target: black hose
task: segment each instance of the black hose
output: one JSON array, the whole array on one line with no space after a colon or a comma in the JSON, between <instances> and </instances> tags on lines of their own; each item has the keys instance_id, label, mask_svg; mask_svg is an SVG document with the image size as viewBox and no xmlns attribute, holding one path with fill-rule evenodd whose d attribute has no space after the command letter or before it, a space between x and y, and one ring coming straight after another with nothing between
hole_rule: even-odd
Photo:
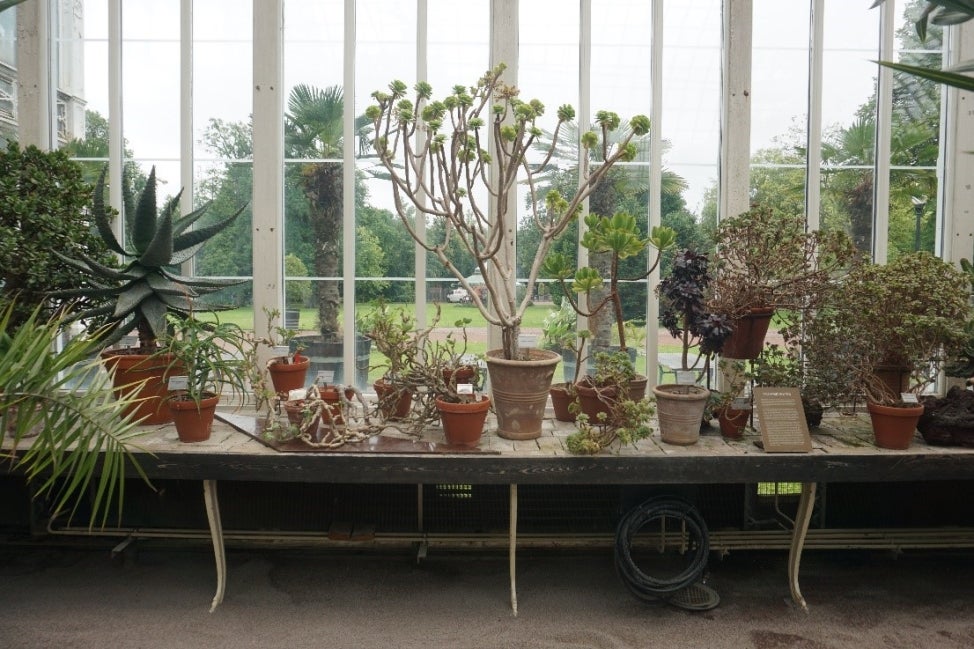
<instances>
[{"instance_id":1,"label":"black hose","mask_svg":"<svg viewBox=\"0 0 974 649\"><path fill-rule=\"evenodd\" d=\"M700 578L706 566L709 549L709 536L705 522L693 505L679 498L663 496L650 499L629 511L621 520L617 528L615 547L615 562L617 570L624 583L638 598L664 598L688 587ZM676 575L664 578L656 578L643 572L632 558L632 543L635 536L649 524L662 522L676 520L682 522L681 536L685 529L688 552L688 565Z\"/></svg>"}]
</instances>

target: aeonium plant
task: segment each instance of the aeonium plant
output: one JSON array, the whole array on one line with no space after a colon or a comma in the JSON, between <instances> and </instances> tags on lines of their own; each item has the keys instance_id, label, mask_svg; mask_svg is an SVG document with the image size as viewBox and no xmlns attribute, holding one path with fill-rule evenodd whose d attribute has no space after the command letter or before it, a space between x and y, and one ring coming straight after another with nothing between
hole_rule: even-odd
<instances>
[{"instance_id":1,"label":"aeonium plant","mask_svg":"<svg viewBox=\"0 0 974 649\"><path fill-rule=\"evenodd\" d=\"M386 90L372 93L376 103L365 111L375 131L374 147L391 180L397 213L410 236L454 275L488 323L500 327L505 360L522 359L518 341L523 316L531 301L540 268L554 241L579 214L585 200L616 162L631 160L637 153L632 138L649 133L649 118L634 115L618 144L611 144L609 135L624 125L617 114L601 110L595 115L596 129L582 135L578 189L570 200L551 190L542 202L536 198L536 178L550 167L564 125L575 118L574 110L569 104L559 107L553 133L539 160L528 160L528 153L536 149L544 133L538 121L545 113L545 105L537 99L522 100L518 89L503 82L504 64L487 71L472 87L458 85L442 100L434 99L432 88L426 81L415 84L413 99L407 98L407 84L394 80ZM511 240L514 229L511 203L518 186L526 186L531 198L529 219L541 235L520 299L515 284L516 263ZM474 260L486 287L485 297L473 289L460 269L460 256ZM446 235L441 242L432 241L414 225L420 218L442 221ZM601 163L591 168L586 164L596 151Z\"/></svg>"}]
</instances>

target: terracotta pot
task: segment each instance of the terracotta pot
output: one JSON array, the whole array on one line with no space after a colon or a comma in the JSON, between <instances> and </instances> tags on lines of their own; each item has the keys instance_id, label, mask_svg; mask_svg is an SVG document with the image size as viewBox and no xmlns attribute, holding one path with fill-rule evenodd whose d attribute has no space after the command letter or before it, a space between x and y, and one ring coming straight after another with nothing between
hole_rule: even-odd
<instances>
[{"instance_id":1,"label":"terracotta pot","mask_svg":"<svg viewBox=\"0 0 974 649\"><path fill-rule=\"evenodd\" d=\"M296 400L289 400L284 402L284 407L289 423L300 428L304 420L304 410L306 402L303 398ZM307 426L307 431L316 441L319 437L319 431L321 420L321 415L318 415L314 421Z\"/></svg>"},{"instance_id":2,"label":"terracotta pot","mask_svg":"<svg viewBox=\"0 0 974 649\"><path fill-rule=\"evenodd\" d=\"M867 402L867 409L870 415L876 446L882 448L896 450L904 450L909 448L915 435L918 421L923 412L923 404L909 407L893 407Z\"/></svg>"},{"instance_id":3,"label":"terracotta pot","mask_svg":"<svg viewBox=\"0 0 974 649\"><path fill-rule=\"evenodd\" d=\"M555 420L565 422L576 422L576 415L569 410L569 406L573 400L568 383L558 383L552 385L548 392L551 399Z\"/></svg>"},{"instance_id":4,"label":"terracotta pot","mask_svg":"<svg viewBox=\"0 0 974 649\"><path fill-rule=\"evenodd\" d=\"M311 361L306 357L299 355L295 355L294 362L284 362L284 357L274 358L268 361L267 368L270 375L274 391L285 398L290 390L305 388L307 372Z\"/></svg>"},{"instance_id":5,"label":"terracotta pot","mask_svg":"<svg viewBox=\"0 0 974 649\"><path fill-rule=\"evenodd\" d=\"M206 441L210 438L215 411L219 400L219 395L208 393L201 400L199 406L190 398L176 394L168 399L168 406L180 441L187 443Z\"/></svg>"},{"instance_id":6,"label":"terracotta pot","mask_svg":"<svg viewBox=\"0 0 974 649\"><path fill-rule=\"evenodd\" d=\"M325 402L330 413L332 413L330 419L327 414L323 414L321 420L322 426L327 429L332 425L337 426L343 426L344 423L341 397L336 386L330 385L329 386L319 387L320 398ZM354 392L346 388L345 393L346 398L350 399L354 396Z\"/></svg>"},{"instance_id":7,"label":"terracotta pot","mask_svg":"<svg viewBox=\"0 0 974 649\"><path fill-rule=\"evenodd\" d=\"M775 310L769 307L752 309L749 313L734 321L734 329L732 333L725 341L720 354L725 358L738 359L755 359L760 355L769 326Z\"/></svg>"},{"instance_id":8,"label":"terracotta pot","mask_svg":"<svg viewBox=\"0 0 974 649\"><path fill-rule=\"evenodd\" d=\"M447 442L451 445L467 447L475 447L479 445L482 435L484 425L491 402L489 397L483 395L480 401L468 403L455 403L447 402L437 398L436 401Z\"/></svg>"},{"instance_id":9,"label":"terracotta pot","mask_svg":"<svg viewBox=\"0 0 974 649\"><path fill-rule=\"evenodd\" d=\"M169 376L177 376L185 373L179 364L168 370L173 358L168 354L144 354L134 350L107 350L101 354L101 359L112 378L113 392L117 398L128 396L139 399L124 410L125 414L132 414L133 419L144 425L154 425L172 422L170 411L166 404L169 397L168 382Z\"/></svg>"},{"instance_id":10,"label":"terracotta pot","mask_svg":"<svg viewBox=\"0 0 974 649\"><path fill-rule=\"evenodd\" d=\"M549 350L529 349L529 360L508 360L504 358L503 350L497 349L486 352L492 397L498 424L498 435L506 439L519 440L536 439L540 436L551 384L555 369L561 358L558 354Z\"/></svg>"},{"instance_id":11,"label":"terracotta pot","mask_svg":"<svg viewBox=\"0 0 974 649\"><path fill-rule=\"evenodd\" d=\"M472 383L477 371L476 368L469 366L462 366L457 368L444 368L441 370L442 378L447 385L454 387L459 384Z\"/></svg>"},{"instance_id":12,"label":"terracotta pot","mask_svg":"<svg viewBox=\"0 0 974 649\"><path fill-rule=\"evenodd\" d=\"M390 420L401 420L408 417L412 402L412 394L408 389L392 385L384 379L380 379L372 383L378 398L379 409L385 419Z\"/></svg>"},{"instance_id":13,"label":"terracotta pot","mask_svg":"<svg viewBox=\"0 0 974 649\"><path fill-rule=\"evenodd\" d=\"M736 440L742 439L746 427L751 414L751 409L737 409L730 406L725 406L716 412L722 436L727 439Z\"/></svg>"},{"instance_id":14,"label":"terracotta pot","mask_svg":"<svg viewBox=\"0 0 974 649\"><path fill-rule=\"evenodd\" d=\"M668 384L654 387L653 391L657 404L657 416L662 441L670 444L681 445L690 445L696 443L699 439L701 423L708 401L710 393L707 389L693 385L684 385Z\"/></svg>"},{"instance_id":15,"label":"terracotta pot","mask_svg":"<svg viewBox=\"0 0 974 649\"><path fill-rule=\"evenodd\" d=\"M587 379L582 379L576 386L581 409L584 414L588 415L590 424L598 422L598 414L603 412L608 415L613 404L617 398L615 388L597 388ZM629 383L628 391L629 397L632 401L638 401L644 397L648 380L646 376L638 375Z\"/></svg>"}]
</instances>

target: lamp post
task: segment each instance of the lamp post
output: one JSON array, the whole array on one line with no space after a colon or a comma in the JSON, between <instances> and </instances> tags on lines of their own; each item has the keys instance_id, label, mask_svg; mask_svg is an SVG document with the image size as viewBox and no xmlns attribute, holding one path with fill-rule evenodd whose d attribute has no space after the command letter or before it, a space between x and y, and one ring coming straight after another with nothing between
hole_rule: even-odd
<instances>
[{"instance_id":1,"label":"lamp post","mask_svg":"<svg viewBox=\"0 0 974 649\"><path fill-rule=\"evenodd\" d=\"M914 207L915 217L915 230L914 247L915 251L920 251L921 235L921 224L922 218L928 198L926 195L910 197Z\"/></svg>"}]
</instances>

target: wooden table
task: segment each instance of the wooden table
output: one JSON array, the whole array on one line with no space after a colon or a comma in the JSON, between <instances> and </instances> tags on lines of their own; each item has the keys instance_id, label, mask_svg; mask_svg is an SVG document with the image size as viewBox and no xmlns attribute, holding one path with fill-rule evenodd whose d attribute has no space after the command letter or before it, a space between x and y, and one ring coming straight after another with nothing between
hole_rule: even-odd
<instances>
[{"instance_id":1,"label":"wooden table","mask_svg":"<svg viewBox=\"0 0 974 649\"><path fill-rule=\"evenodd\" d=\"M888 451L874 447L868 423L854 417L834 417L812 433L813 451L800 454L767 453L755 446L755 433L738 442L726 441L716 432L702 436L699 443L685 447L662 444L657 434L633 447L615 449L596 456L574 456L565 449L565 440L575 426L546 420L541 438L530 441L508 441L486 432L478 452L435 451L436 445L445 442L439 430L426 431L416 453L400 447L391 452L376 444L330 452L278 452L225 423L217 422L210 440L194 444L180 444L172 426L147 427L138 460L150 478L201 480L217 567L217 587L211 610L221 603L226 587L226 563L217 489L218 481L268 481L322 483L397 484L500 484L509 486L509 559L512 607L516 615L515 559L517 540L517 487L525 484L652 485L777 482L802 483L802 490L789 553L789 583L794 601L804 609L806 605L798 584L799 563L811 516L817 484L831 482L884 482L974 479L974 449L927 446L918 435L909 451ZM223 413L242 429L256 425L253 413Z\"/></svg>"}]
</instances>

